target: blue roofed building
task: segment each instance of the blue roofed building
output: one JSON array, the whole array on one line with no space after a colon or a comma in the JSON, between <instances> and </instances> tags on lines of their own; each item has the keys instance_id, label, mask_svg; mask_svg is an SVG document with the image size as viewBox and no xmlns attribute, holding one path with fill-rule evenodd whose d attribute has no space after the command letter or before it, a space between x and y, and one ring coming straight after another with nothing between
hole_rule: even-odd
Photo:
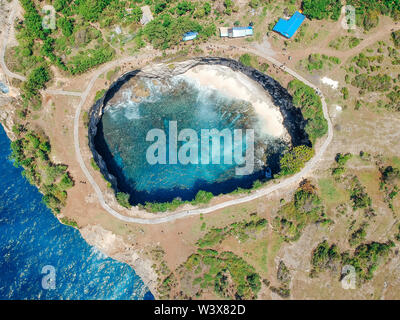
<instances>
[{"instance_id":1,"label":"blue roofed building","mask_svg":"<svg viewBox=\"0 0 400 320\"><path fill-rule=\"evenodd\" d=\"M187 41L195 39L198 36L198 32L194 32L190 31L192 32L188 32L184 34L182 39L183 41Z\"/></svg>"},{"instance_id":2,"label":"blue roofed building","mask_svg":"<svg viewBox=\"0 0 400 320\"><path fill-rule=\"evenodd\" d=\"M278 23L274 26L273 31L277 32L286 37L287 38L291 38L299 28L305 19L305 16L298 11L297 10L289 20L283 19L279 19Z\"/></svg>"}]
</instances>

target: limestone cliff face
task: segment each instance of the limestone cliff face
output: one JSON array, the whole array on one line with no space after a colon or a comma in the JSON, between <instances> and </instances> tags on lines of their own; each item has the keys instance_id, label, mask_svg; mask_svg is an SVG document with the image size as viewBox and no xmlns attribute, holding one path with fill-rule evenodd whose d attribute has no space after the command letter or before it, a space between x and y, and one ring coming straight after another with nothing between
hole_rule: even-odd
<instances>
[{"instance_id":1,"label":"limestone cliff face","mask_svg":"<svg viewBox=\"0 0 400 320\"><path fill-rule=\"evenodd\" d=\"M272 99L274 105L278 107L283 117L283 123L290 137L292 144L295 146L303 144L307 145L311 145L307 135L304 129L306 124L304 119L300 110L293 105L291 95L277 81L270 77L253 68L244 66L240 62L230 59L215 57L201 57L179 62L153 64L142 69L129 72L125 74L112 84L104 96L100 99L92 106L89 117L89 128L88 130L89 146L93 154L94 159L98 165L102 174L111 184L114 189L118 190L116 177L109 173L106 163L95 147L95 139L100 121L103 114L103 109L123 85L135 76L157 79L164 79L179 75L196 66L201 65L219 65L228 67L235 71L240 72L257 82L268 92Z\"/></svg>"},{"instance_id":2,"label":"limestone cliff face","mask_svg":"<svg viewBox=\"0 0 400 320\"><path fill-rule=\"evenodd\" d=\"M4 95L0 95L0 121L7 135L10 139L11 140L15 140L16 138L15 134L12 132L12 128L14 124L14 120L15 112L14 108L11 103L13 98Z\"/></svg>"},{"instance_id":3,"label":"limestone cliff face","mask_svg":"<svg viewBox=\"0 0 400 320\"><path fill-rule=\"evenodd\" d=\"M157 275L152 267L153 263L152 261L140 257L133 247L125 242L122 237L116 235L110 231L103 228L99 225L89 225L80 229L80 231L83 237L89 244L99 249L100 251L116 260L124 262L132 266L136 273L142 280L156 298L157 298Z\"/></svg>"}]
</instances>

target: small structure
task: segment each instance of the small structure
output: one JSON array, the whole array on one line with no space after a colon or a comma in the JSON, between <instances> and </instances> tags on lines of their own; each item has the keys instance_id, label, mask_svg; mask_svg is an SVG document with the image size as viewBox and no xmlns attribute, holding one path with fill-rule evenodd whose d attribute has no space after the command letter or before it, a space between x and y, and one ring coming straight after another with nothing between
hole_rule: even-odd
<instances>
[{"instance_id":1,"label":"small structure","mask_svg":"<svg viewBox=\"0 0 400 320\"><path fill-rule=\"evenodd\" d=\"M274 27L273 30L274 31L279 33L287 38L291 38L299 28L303 22L305 18L305 16L298 11L297 10L289 20L283 19L281 18Z\"/></svg>"},{"instance_id":2,"label":"small structure","mask_svg":"<svg viewBox=\"0 0 400 320\"><path fill-rule=\"evenodd\" d=\"M4 83L0 82L0 92L4 94L8 94L9 93L9 89Z\"/></svg>"},{"instance_id":3,"label":"small structure","mask_svg":"<svg viewBox=\"0 0 400 320\"><path fill-rule=\"evenodd\" d=\"M146 24L154 19L150 8L147 4L146 6L141 7L142 13L142 17L140 21L140 22L142 25L146 25Z\"/></svg>"},{"instance_id":4,"label":"small structure","mask_svg":"<svg viewBox=\"0 0 400 320\"><path fill-rule=\"evenodd\" d=\"M249 36L253 35L253 28L252 26L249 26L245 27L234 27L230 28L220 27L220 36L222 37L226 37L233 38Z\"/></svg>"},{"instance_id":5,"label":"small structure","mask_svg":"<svg viewBox=\"0 0 400 320\"><path fill-rule=\"evenodd\" d=\"M188 32L184 34L182 40L185 41L193 40L198 36L198 32L194 32L190 31L192 32Z\"/></svg>"},{"instance_id":6,"label":"small structure","mask_svg":"<svg viewBox=\"0 0 400 320\"><path fill-rule=\"evenodd\" d=\"M226 27L222 27L218 28L220 29L220 37L228 37L228 28Z\"/></svg>"}]
</instances>

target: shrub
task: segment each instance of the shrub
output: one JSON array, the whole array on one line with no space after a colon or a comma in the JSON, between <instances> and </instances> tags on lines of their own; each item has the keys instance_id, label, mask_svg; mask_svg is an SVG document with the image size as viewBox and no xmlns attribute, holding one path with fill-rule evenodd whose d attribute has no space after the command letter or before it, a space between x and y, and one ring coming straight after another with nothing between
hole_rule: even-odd
<instances>
[{"instance_id":1,"label":"shrub","mask_svg":"<svg viewBox=\"0 0 400 320\"><path fill-rule=\"evenodd\" d=\"M130 195L126 193L122 192L117 192L116 195L117 202L122 206L129 209L130 207L131 209L131 205L129 201L130 197Z\"/></svg>"},{"instance_id":2,"label":"shrub","mask_svg":"<svg viewBox=\"0 0 400 320\"><path fill-rule=\"evenodd\" d=\"M294 148L288 152L283 155L280 161L280 165L281 169L280 175L288 175L293 174L299 171L304 167L305 163L311 159L314 154L313 149L304 145L302 145Z\"/></svg>"}]
</instances>

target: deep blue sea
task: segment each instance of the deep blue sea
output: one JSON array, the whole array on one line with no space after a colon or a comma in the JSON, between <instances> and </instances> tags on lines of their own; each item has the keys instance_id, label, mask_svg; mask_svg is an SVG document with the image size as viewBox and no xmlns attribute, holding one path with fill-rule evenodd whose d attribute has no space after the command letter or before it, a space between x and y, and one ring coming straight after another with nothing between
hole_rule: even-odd
<instances>
[{"instance_id":1,"label":"deep blue sea","mask_svg":"<svg viewBox=\"0 0 400 320\"><path fill-rule=\"evenodd\" d=\"M42 196L35 187L29 184L21 174L22 170L14 167L8 159L10 152L10 142L0 124L0 299L154 299L152 294L130 266L116 261L107 257L95 248L87 244L76 229L61 224L41 201ZM55 285L54 289L43 289L42 282L43 278L55 280L46 286L49 282L45 282L45 288Z\"/></svg>"}]
</instances>

